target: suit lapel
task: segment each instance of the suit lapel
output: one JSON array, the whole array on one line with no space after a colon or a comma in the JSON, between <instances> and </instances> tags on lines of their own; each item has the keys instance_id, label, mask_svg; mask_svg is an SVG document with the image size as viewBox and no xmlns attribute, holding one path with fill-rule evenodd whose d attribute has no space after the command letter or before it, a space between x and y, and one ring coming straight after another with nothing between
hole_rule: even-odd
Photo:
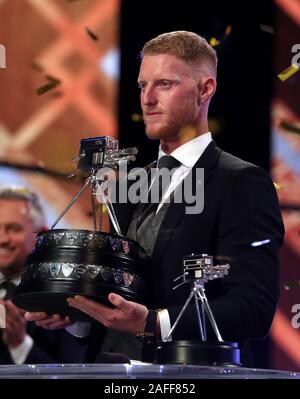
<instances>
[{"instance_id":1,"label":"suit lapel","mask_svg":"<svg viewBox=\"0 0 300 399\"><path fill-rule=\"evenodd\" d=\"M185 207L188 205L183 202L181 203L170 203L164 219L161 226L157 236L152 256L154 260L157 259L162 260L168 244L177 226L185 214ZM204 168L204 184L206 184L212 175L214 167L222 151L216 145L213 140L208 146L202 155L191 170L193 182L196 181L196 172L197 168ZM201 184L201 181L197 181L196 184ZM184 180L188 178L187 176Z\"/></svg>"}]
</instances>

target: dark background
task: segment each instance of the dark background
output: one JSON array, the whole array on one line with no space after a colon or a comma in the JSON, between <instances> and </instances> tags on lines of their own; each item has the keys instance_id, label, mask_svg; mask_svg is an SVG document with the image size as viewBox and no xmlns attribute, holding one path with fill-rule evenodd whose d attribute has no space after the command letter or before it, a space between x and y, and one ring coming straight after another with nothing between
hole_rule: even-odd
<instances>
[{"instance_id":1,"label":"dark background","mask_svg":"<svg viewBox=\"0 0 300 399\"><path fill-rule=\"evenodd\" d=\"M140 153L138 161L142 165L155 158L158 144L145 138L143 122L132 122L132 114L140 113L139 98L139 91L136 83L139 69L138 54L146 41L161 33L174 30L188 30L196 32L209 40L212 36L222 40L227 25L232 25L232 32L222 44L216 48L219 57L218 76L218 89L212 101L209 115L219 126L214 137L221 148L264 168L269 169L270 109L271 88L273 72L272 63L273 35L261 30L260 24L274 26L274 7L272 1L257 2L217 1L196 1L186 0L179 3L165 0L146 2L140 2L132 0L123 0L122 4L120 37L121 43L121 61L120 120L120 138L121 146L138 146ZM209 125L213 133L215 123Z\"/></svg>"}]
</instances>

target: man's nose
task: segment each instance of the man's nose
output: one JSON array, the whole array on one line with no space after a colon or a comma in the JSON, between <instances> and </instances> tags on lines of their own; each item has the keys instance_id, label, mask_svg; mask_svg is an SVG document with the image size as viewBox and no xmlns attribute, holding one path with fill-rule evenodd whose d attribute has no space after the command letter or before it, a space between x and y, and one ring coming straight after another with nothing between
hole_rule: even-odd
<instances>
[{"instance_id":1,"label":"man's nose","mask_svg":"<svg viewBox=\"0 0 300 399\"><path fill-rule=\"evenodd\" d=\"M157 103L157 99L154 88L150 87L146 87L142 93L142 97L141 100L143 105L153 105Z\"/></svg>"},{"instance_id":2,"label":"man's nose","mask_svg":"<svg viewBox=\"0 0 300 399\"><path fill-rule=\"evenodd\" d=\"M2 227L0 227L0 244L3 244L8 242L9 240L9 236L6 231L7 230Z\"/></svg>"}]
</instances>

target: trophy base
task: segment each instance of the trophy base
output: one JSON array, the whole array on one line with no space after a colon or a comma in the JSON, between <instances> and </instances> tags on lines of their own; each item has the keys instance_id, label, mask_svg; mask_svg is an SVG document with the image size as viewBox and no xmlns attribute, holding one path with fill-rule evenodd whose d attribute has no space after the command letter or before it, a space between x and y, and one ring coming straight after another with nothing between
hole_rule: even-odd
<instances>
[{"instance_id":1,"label":"trophy base","mask_svg":"<svg viewBox=\"0 0 300 399\"><path fill-rule=\"evenodd\" d=\"M77 295L82 295L108 306L112 306L107 297L112 292L116 293L131 301L138 302L143 302L143 297L145 282L142 274L147 268L149 260L147 255L138 243L125 237L97 231L70 229L57 229L38 233L34 250L28 257L22 273L22 278L12 299L13 303L18 307L32 312L41 311L51 314L68 315L72 320L77 321L89 319L87 315L69 306L65 299Z\"/></svg>"},{"instance_id":2,"label":"trophy base","mask_svg":"<svg viewBox=\"0 0 300 399\"><path fill-rule=\"evenodd\" d=\"M158 364L186 364L195 365L218 366L224 366L228 367L235 366L242 366L240 362L240 351L237 343L231 342L219 342L179 340L175 341L161 342L155 350L155 358L154 362Z\"/></svg>"},{"instance_id":3,"label":"trophy base","mask_svg":"<svg viewBox=\"0 0 300 399\"><path fill-rule=\"evenodd\" d=\"M96 301L106 306L114 307L108 300L109 293L117 291L114 286L86 283L82 282L60 281L41 281L37 282L33 281L29 281L16 288L17 289L12 301L15 305L20 308L30 312L36 312L41 311L49 314L59 314L64 316L68 316L74 321L84 321L91 320L90 316L76 309L69 306L66 300L76 295L80 295ZM128 290L119 288L117 293L121 295L126 299L138 302L142 302L142 300Z\"/></svg>"}]
</instances>

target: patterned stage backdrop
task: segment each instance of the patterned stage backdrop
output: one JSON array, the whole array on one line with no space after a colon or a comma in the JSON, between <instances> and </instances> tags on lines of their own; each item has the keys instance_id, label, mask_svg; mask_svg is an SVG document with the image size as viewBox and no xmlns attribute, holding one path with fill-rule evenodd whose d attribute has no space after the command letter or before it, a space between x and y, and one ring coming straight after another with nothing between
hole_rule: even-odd
<instances>
[{"instance_id":1,"label":"patterned stage backdrop","mask_svg":"<svg viewBox=\"0 0 300 399\"><path fill-rule=\"evenodd\" d=\"M300 74L299 70L300 62L300 0L276 0L277 10L277 21L275 31L275 63L274 67L276 74L283 72L282 80L275 75L276 82L272 110L273 133L272 137L273 163L272 173L274 181L278 184L278 192L282 208L286 232L285 243L281 258L281 295L279 307L271 331L274 344L272 364L275 368L300 371L300 237L300 122ZM295 65L288 71L284 71L293 64ZM290 72L294 74L288 78Z\"/></svg>"},{"instance_id":2,"label":"patterned stage backdrop","mask_svg":"<svg viewBox=\"0 0 300 399\"><path fill-rule=\"evenodd\" d=\"M50 226L78 190L82 182L13 168L11 164L38 166L68 174L76 169L76 163L71 161L78 153L81 138L105 135L118 137L117 115L119 62L119 24L120 0L0 0L0 184L18 184L27 185L32 188L41 196L47 211L47 221ZM92 228L90 199L88 191L59 223L58 227Z\"/></svg>"}]
</instances>

